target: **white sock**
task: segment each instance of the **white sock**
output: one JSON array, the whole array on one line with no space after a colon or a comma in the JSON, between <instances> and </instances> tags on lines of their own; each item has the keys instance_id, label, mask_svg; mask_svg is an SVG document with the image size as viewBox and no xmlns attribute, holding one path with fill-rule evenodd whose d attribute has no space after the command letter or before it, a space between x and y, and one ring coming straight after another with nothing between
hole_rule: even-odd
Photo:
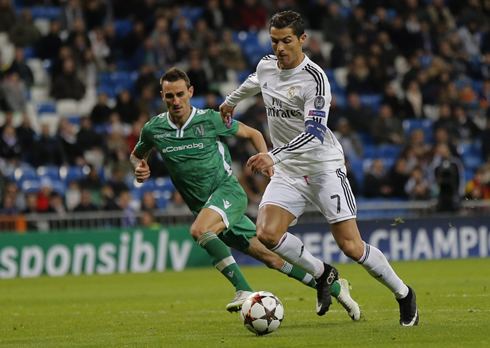
<instances>
[{"instance_id":1,"label":"white sock","mask_svg":"<svg viewBox=\"0 0 490 348\"><path fill-rule=\"evenodd\" d=\"M300 239L288 232L286 232L281 238L278 244L273 248L271 250L293 265L298 267L317 278L323 274L324 270L324 263L320 260L314 257L306 249Z\"/></svg>"},{"instance_id":2,"label":"white sock","mask_svg":"<svg viewBox=\"0 0 490 348\"><path fill-rule=\"evenodd\" d=\"M373 277L392 291L396 298L398 299L406 297L408 293L408 288L397 275L382 252L378 249L366 243L365 242L363 256L357 262Z\"/></svg>"}]
</instances>

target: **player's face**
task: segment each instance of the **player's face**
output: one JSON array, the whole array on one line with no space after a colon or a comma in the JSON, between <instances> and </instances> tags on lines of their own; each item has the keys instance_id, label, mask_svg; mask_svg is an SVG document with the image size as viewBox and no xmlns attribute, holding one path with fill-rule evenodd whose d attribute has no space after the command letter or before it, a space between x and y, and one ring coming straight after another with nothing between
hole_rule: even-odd
<instances>
[{"instance_id":1,"label":"player's face","mask_svg":"<svg viewBox=\"0 0 490 348\"><path fill-rule=\"evenodd\" d=\"M186 120L190 114L190 99L193 94L193 88L192 86L188 89L184 80L179 80L172 82L164 81L162 87L162 98L165 102L170 115L173 121L181 122Z\"/></svg>"},{"instance_id":2,"label":"player's face","mask_svg":"<svg viewBox=\"0 0 490 348\"><path fill-rule=\"evenodd\" d=\"M300 38L293 34L293 30L290 28L279 29L272 26L270 30L271 44L273 50L278 59L279 67L283 69L291 69L296 67L302 62L303 58L302 45L307 37L304 33Z\"/></svg>"}]
</instances>

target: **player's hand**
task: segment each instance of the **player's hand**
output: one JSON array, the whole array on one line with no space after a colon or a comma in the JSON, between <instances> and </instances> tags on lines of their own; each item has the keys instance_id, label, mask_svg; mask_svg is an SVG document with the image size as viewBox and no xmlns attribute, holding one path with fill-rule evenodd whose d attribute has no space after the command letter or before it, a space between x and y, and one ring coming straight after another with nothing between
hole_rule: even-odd
<instances>
[{"instance_id":1,"label":"player's hand","mask_svg":"<svg viewBox=\"0 0 490 348\"><path fill-rule=\"evenodd\" d=\"M271 157L266 153L260 153L258 154L253 156L249 158L247 162L247 166L250 166L253 172L255 173L259 173L263 171L265 169L267 169L273 166L273 161Z\"/></svg>"},{"instance_id":2,"label":"player's hand","mask_svg":"<svg viewBox=\"0 0 490 348\"><path fill-rule=\"evenodd\" d=\"M229 106L224 102L220 105L219 110L219 111L221 115L223 123L227 123L230 122L230 121L232 117L233 119L235 106Z\"/></svg>"},{"instance_id":3,"label":"player's hand","mask_svg":"<svg viewBox=\"0 0 490 348\"><path fill-rule=\"evenodd\" d=\"M135 175L137 182L142 183L146 181L150 176L150 169L145 159L143 159L138 167L136 167L135 171Z\"/></svg>"},{"instance_id":4,"label":"player's hand","mask_svg":"<svg viewBox=\"0 0 490 348\"><path fill-rule=\"evenodd\" d=\"M261 171L263 175L270 178L271 177L274 175L274 171L273 167L269 167L265 169L264 169Z\"/></svg>"}]
</instances>

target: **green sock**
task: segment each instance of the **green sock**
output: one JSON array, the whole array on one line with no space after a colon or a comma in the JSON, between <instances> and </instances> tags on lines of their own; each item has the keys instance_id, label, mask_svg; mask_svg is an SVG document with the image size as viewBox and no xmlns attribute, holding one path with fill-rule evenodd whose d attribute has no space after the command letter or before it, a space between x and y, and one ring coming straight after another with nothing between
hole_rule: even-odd
<instances>
[{"instance_id":1,"label":"green sock","mask_svg":"<svg viewBox=\"0 0 490 348\"><path fill-rule=\"evenodd\" d=\"M287 262L286 261L284 265L281 269L280 272L284 273L290 277L295 279L312 288L316 288L316 282L313 276L301 269ZM339 283L336 280L332 286L332 296L337 298L340 293L341 288Z\"/></svg>"},{"instance_id":2,"label":"green sock","mask_svg":"<svg viewBox=\"0 0 490 348\"><path fill-rule=\"evenodd\" d=\"M285 274L289 277L293 278L312 288L316 288L316 282L313 276L298 267L295 266L287 262L286 262L280 270L280 272Z\"/></svg>"},{"instance_id":3,"label":"green sock","mask_svg":"<svg viewBox=\"0 0 490 348\"><path fill-rule=\"evenodd\" d=\"M207 232L198 239L197 242L201 247L205 249L212 259L212 263L235 287L236 291L243 290L253 292L252 288L251 288L240 269L227 246L219 239L215 233L211 232Z\"/></svg>"}]
</instances>

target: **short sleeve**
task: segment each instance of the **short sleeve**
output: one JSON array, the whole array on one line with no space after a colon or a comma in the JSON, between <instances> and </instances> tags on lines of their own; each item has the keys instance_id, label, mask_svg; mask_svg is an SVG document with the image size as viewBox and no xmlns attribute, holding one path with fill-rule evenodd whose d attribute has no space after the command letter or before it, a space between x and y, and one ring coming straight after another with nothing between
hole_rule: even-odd
<instances>
[{"instance_id":1,"label":"short sleeve","mask_svg":"<svg viewBox=\"0 0 490 348\"><path fill-rule=\"evenodd\" d=\"M215 111L210 110L210 117L214 125L216 131L216 135L219 136L230 137L234 137L238 131L239 127L239 122L231 117L230 122L226 123L223 123L222 120L220 113Z\"/></svg>"},{"instance_id":2,"label":"short sleeve","mask_svg":"<svg viewBox=\"0 0 490 348\"><path fill-rule=\"evenodd\" d=\"M149 122L147 122L142 129L139 140L135 147L135 150L140 153L143 154L147 153L149 151L153 148L153 144L151 136L150 125L149 127Z\"/></svg>"}]
</instances>

